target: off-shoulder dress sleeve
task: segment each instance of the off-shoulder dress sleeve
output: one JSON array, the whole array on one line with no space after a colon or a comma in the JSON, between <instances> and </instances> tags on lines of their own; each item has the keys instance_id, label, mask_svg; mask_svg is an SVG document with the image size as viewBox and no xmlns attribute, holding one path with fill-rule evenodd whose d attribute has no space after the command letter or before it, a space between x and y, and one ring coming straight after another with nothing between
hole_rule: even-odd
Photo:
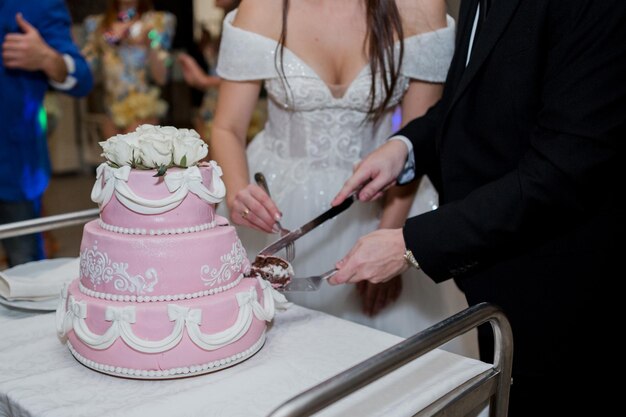
<instances>
[{"instance_id":1,"label":"off-shoulder dress sleeve","mask_svg":"<svg viewBox=\"0 0 626 417\"><path fill-rule=\"evenodd\" d=\"M233 10L224 18L216 72L221 78L233 81L263 80L278 77L274 56L277 52L277 42L262 35L236 27L232 25L237 10Z\"/></svg>"},{"instance_id":2,"label":"off-shoulder dress sleeve","mask_svg":"<svg viewBox=\"0 0 626 417\"><path fill-rule=\"evenodd\" d=\"M409 37L404 40L404 56L401 70L402 74L410 78L423 81L440 83L444 82L451 62L454 51L455 33L455 23L453 17L447 16L447 27Z\"/></svg>"}]
</instances>

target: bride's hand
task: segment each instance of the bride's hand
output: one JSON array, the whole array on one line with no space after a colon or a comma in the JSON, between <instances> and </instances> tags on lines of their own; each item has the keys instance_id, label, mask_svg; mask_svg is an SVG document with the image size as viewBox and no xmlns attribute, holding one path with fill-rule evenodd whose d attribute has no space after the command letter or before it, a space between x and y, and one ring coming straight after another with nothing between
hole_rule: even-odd
<instances>
[{"instance_id":1,"label":"bride's hand","mask_svg":"<svg viewBox=\"0 0 626 417\"><path fill-rule=\"evenodd\" d=\"M402 289L402 280L400 275L398 275L385 282L375 284L368 281L362 281L357 283L356 287L361 299L362 309L365 314L371 317L379 313L382 309L396 301L400 294Z\"/></svg>"},{"instance_id":2,"label":"bride's hand","mask_svg":"<svg viewBox=\"0 0 626 417\"><path fill-rule=\"evenodd\" d=\"M254 184L250 184L237 192L233 200L229 204L229 208L231 220L237 224L253 228L268 233L278 233L276 222L282 215L273 201L262 188Z\"/></svg>"}]
</instances>

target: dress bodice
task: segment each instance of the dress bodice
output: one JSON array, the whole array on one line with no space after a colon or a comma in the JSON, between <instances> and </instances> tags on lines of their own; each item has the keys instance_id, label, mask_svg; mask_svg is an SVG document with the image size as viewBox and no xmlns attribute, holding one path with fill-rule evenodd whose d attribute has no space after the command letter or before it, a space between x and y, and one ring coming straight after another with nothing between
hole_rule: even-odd
<instances>
[{"instance_id":1,"label":"dress bodice","mask_svg":"<svg viewBox=\"0 0 626 417\"><path fill-rule=\"evenodd\" d=\"M263 80L268 94L268 118L264 131L259 134L265 137L262 144L281 159L307 159L309 168L326 169L331 167L352 168L353 164L380 144L391 131L391 117L393 108L400 102L412 78L432 82L444 82L454 47L454 21L449 17L447 27L438 30L409 37L404 40L404 59L400 66L400 76L384 117L376 125L366 117L370 104L371 70L367 64L349 85L342 96L335 97L328 86L311 67L288 48L284 48L283 65L285 79L281 78L275 58L278 51L276 41L262 35L236 27L232 25L237 9L225 16L217 70L218 75L223 78L236 81L253 80ZM382 80L379 76L376 82L377 100L382 100ZM394 48L398 60L400 46L399 41Z\"/></svg>"}]
</instances>

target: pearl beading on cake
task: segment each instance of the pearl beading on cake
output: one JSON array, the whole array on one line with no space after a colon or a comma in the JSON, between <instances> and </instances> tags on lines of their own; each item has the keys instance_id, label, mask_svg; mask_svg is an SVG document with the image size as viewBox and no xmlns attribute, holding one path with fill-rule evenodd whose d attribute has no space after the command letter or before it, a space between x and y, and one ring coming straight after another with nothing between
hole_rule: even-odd
<instances>
[{"instance_id":1,"label":"pearl beading on cake","mask_svg":"<svg viewBox=\"0 0 626 417\"><path fill-rule=\"evenodd\" d=\"M92 290L79 283L79 289L84 294L96 298L122 302L154 302L173 301L198 298L200 297L212 295L225 291L234 287L243 279L244 275L240 274L234 281L226 285L202 291L191 293L169 295L147 296L142 296L123 294L117 294L105 293Z\"/></svg>"},{"instance_id":2,"label":"pearl beading on cake","mask_svg":"<svg viewBox=\"0 0 626 417\"><path fill-rule=\"evenodd\" d=\"M88 367L101 372L114 375L136 378L140 379L145 378L153 379L158 378L173 378L198 374L202 374L219 370L243 361L258 352L265 342L266 338L265 331L256 343L244 351L228 357L203 364L179 367L163 370L145 370L128 368L98 363L84 357L77 352L68 340L67 344L71 353L79 362Z\"/></svg>"},{"instance_id":3,"label":"pearl beading on cake","mask_svg":"<svg viewBox=\"0 0 626 417\"><path fill-rule=\"evenodd\" d=\"M211 222L199 225L187 227L166 229L157 229L135 228L128 228L119 226L109 225L100 219L99 224L102 229L112 232L121 234L138 235L170 235L190 233L198 232L214 228L218 222L214 220Z\"/></svg>"}]
</instances>

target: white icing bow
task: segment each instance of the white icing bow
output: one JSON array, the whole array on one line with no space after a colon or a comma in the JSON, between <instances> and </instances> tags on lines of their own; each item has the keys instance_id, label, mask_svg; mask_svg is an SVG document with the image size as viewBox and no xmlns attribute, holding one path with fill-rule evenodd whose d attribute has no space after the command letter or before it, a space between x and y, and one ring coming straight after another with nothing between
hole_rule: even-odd
<instances>
[{"instance_id":1,"label":"white icing bow","mask_svg":"<svg viewBox=\"0 0 626 417\"><path fill-rule=\"evenodd\" d=\"M130 323L135 323L136 321L135 307L130 306L128 307L107 307L105 314L105 320L110 321Z\"/></svg>"},{"instance_id":2,"label":"white icing bow","mask_svg":"<svg viewBox=\"0 0 626 417\"><path fill-rule=\"evenodd\" d=\"M215 162L211 160L212 172L212 191L202 184L202 178L199 168L195 166L176 172L170 172L165 175L165 182L168 189L172 194L165 198L154 200L141 197L130 188L127 183L131 170L129 166L114 168L105 163L100 164L96 172L97 178L91 193L91 199L102 207L108 203L114 193L119 201L126 207L133 211L143 214L160 214L168 211L178 206L190 192L208 203L213 204L221 202L225 195L225 185L221 179L222 171Z\"/></svg>"}]
</instances>

